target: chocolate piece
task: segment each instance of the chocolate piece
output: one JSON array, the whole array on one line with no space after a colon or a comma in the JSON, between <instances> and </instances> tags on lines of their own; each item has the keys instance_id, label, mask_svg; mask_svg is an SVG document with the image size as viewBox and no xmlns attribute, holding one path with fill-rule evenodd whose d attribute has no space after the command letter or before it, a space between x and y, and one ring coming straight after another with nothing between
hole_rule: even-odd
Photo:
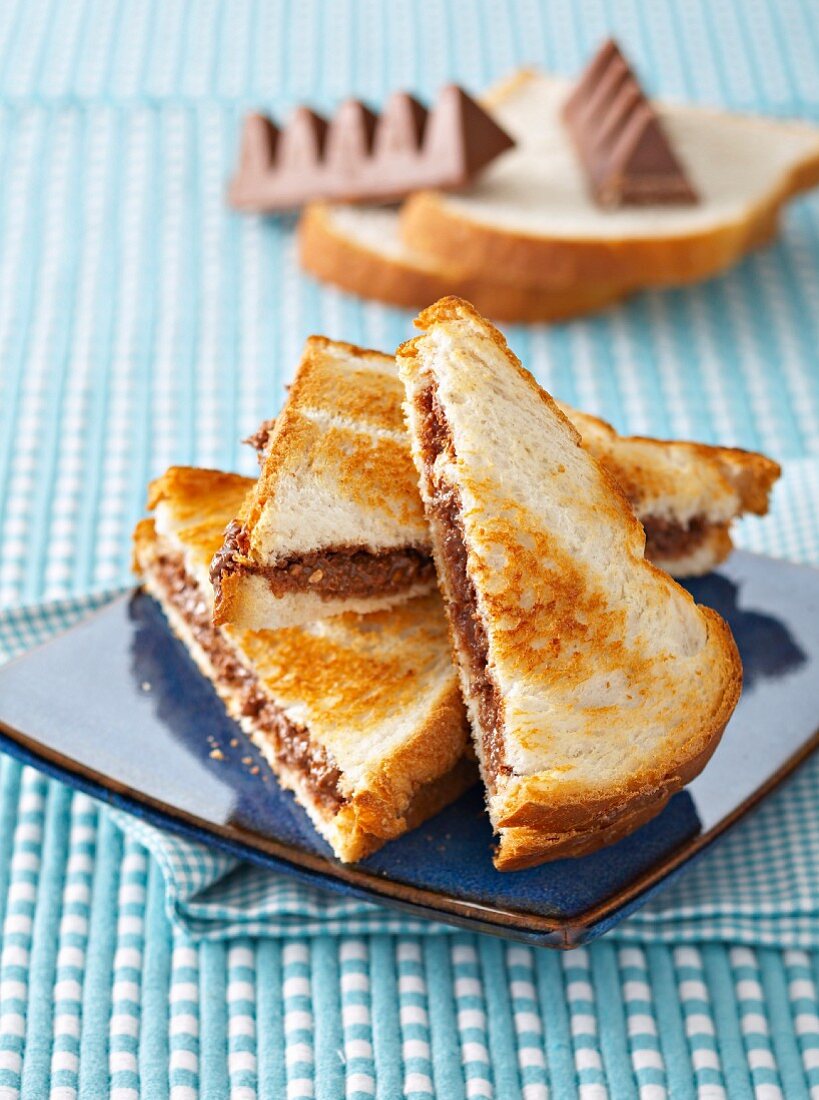
<instances>
[{"instance_id":1,"label":"chocolate piece","mask_svg":"<svg viewBox=\"0 0 819 1100\"><path fill-rule=\"evenodd\" d=\"M445 574L449 593L448 609L452 628L461 649L469 663L470 690L476 701L483 729L483 764L487 785L492 786L498 776L511 774L511 769L506 763L501 729L503 718L503 704L500 692L488 668L488 639L478 606L476 591L467 570L467 551L464 535L461 504L456 489L442 480L435 472L435 461L440 454L452 451L451 433L432 384L418 397L418 407L422 420L421 446L429 499L433 500L432 517L440 538L441 567Z\"/></svg>"},{"instance_id":2,"label":"chocolate piece","mask_svg":"<svg viewBox=\"0 0 819 1100\"><path fill-rule=\"evenodd\" d=\"M673 151L658 116L643 92L635 75L613 39L608 39L587 67L563 108L563 117L586 174L590 189L600 206L611 208L627 205L678 204L697 203L698 197Z\"/></svg>"},{"instance_id":3,"label":"chocolate piece","mask_svg":"<svg viewBox=\"0 0 819 1100\"><path fill-rule=\"evenodd\" d=\"M421 149L428 116L427 110L421 103L408 93L398 91L392 94L378 122L374 150L377 157L417 154Z\"/></svg>"},{"instance_id":4,"label":"chocolate piece","mask_svg":"<svg viewBox=\"0 0 819 1100\"><path fill-rule=\"evenodd\" d=\"M168 602L184 620L198 644L207 655L217 687L236 701L241 715L251 720L255 731L271 745L276 759L284 766L300 773L317 802L329 813L336 813L346 800L339 790L340 770L324 748L311 742L308 731L292 722L263 690L254 671L242 664L230 644L217 628L212 625L208 606L196 583L187 573L180 555L160 554L154 561L151 571L153 579L161 588Z\"/></svg>"},{"instance_id":5,"label":"chocolate piece","mask_svg":"<svg viewBox=\"0 0 819 1100\"><path fill-rule=\"evenodd\" d=\"M472 98L456 85L444 87L431 114L407 93L394 93L380 117L356 100L344 102L330 123L303 106L298 109L282 133L265 117L254 114L245 119L238 169L228 189L231 203L238 208L260 212L286 210L316 199L351 201L393 201L421 188L457 189L467 186L478 172L501 153L512 147L514 142Z\"/></svg>"}]
</instances>

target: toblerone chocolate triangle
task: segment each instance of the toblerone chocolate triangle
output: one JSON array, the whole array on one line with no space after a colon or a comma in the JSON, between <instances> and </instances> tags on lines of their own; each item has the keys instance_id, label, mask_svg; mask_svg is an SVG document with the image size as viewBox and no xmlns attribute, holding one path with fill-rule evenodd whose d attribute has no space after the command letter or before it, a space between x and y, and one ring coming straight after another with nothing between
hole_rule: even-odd
<instances>
[{"instance_id":1,"label":"toblerone chocolate triangle","mask_svg":"<svg viewBox=\"0 0 819 1100\"><path fill-rule=\"evenodd\" d=\"M644 94L634 73L614 40L608 39L584 71L564 107L564 118L596 201L603 207L612 208L626 205L689 204L697 202L698 198L670 144L657 114Z\"/></svg>"},{"instance_id":2,"label":"toblerone chocolate triangle","mask_svg":"<svg viewBox=\"0 0 819 1100\"><path fill-rule=\"evenodd\" d=\"M245 119L238 167L229 187L230 202L238 208L264 213L295 208L315 199L350 201L392 201L421 188L457 189L467 186L480 170L515 143L464 90L454 85L444 87L431 113L407 93L394 93L380 117L356 99L344 102L329 123L306 107L300 107L282 132L266 117L254 113Z\"/></svg>"}]
</instances>

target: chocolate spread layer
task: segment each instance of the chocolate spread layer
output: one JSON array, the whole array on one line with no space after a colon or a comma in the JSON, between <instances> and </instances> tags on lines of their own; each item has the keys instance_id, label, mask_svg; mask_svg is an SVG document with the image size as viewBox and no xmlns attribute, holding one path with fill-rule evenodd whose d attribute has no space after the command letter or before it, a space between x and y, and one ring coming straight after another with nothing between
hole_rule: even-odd
<instances>
[{"instance_id":1,"label":"chocolate spread layer","mask_svg":"<svg viewBox=\"0 0 819 1100\"><path fill-rule=\"evenodd\" d=\"M503 708L500 692L488 669L488 637L478 608L476 590L467 571L467 552L464 534L461 503L456 489L436 476L434 466L436 457L452 449L451 434L434 388L430 386L417 398L417 406L422 419L420 444L424 460L429 499L433 500L432 512L439 535L440 551L450 594L449 609L450 620L461 649L467 657L470 686L477 703L482 729L484 765L489 779L512 772L505 761L501 729Z\"/></svg>"},{"instance_id":2,"label":"chocolate spread layer","mask_svg":"<svg viewBox=\"0 0 819 1100\"><path fill-rule=\"evenodd\" d=\"M255 728L266 737L273 746L275 756L284 766L301 773L317 801L328 811L335 814L346 800L339 790L340 770L325 749L312 743L306 730L290 721L272 699L264 693L254 672L243 665L226 639L211 622L210 610L197 585L188 575L180 558L169 555L158 555L152 568L152 575L161 586L168 601L184 619L197 642L208 655L216 682L239 697L242 715L251 719Z\"/></svg>"},{"instance_id":3,"label":"chocolate spread layer","mask_svg":"<svg viewBox=\"0 0 819 1100\"><path fill-rule=\"evenodd\" d=\"M651 560L683 557L694 552L704 541L713 525L703 517L695 517L686 525L654 516L648 516L640 519L646 534L646 557Z\"/></svg>"},{"instance_id":4,"label":"chocolate spread layer","mask_svg":"<svg viewBox=\"0 0 819 1100\"><path fill-rule=\"evenodd\" d=\"M423 582L432 582L435 574L431 555L421 550L409 547L373 552L355 547L331 547L301 555L292 556L276 566L257 566L241 560L247 552L247 536L238 523L232 523L227 530L225 542L214 558L211 568L211 579L218 598L222 579L232 573L263 576L274 596L279 598L293 592L315 592L321 599L360 598L397 593Z\"/></svg>"}]
</instances>

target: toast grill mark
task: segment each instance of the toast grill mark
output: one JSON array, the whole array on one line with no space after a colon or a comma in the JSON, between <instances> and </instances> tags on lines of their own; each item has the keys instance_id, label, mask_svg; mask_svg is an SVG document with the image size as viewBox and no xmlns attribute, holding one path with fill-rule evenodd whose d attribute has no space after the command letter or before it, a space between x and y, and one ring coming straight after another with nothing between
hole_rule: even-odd
<instances>
[{"instance_id":1,"label":"toast grill mark","mask_svg":"<svg viewBox=\"0 0 819 1100\"><path fill-rule=\"evenodd\" d=\"M211 621L209 608L194 580L187 573L180 557L160 553L151 568L153 576L161 587L168 601L184 619L197 642L207 655L212 666L214 680L221 690L239 699L242 716L250 720L257 731L273 746L276 759L284 766L302 774L314 798L328 815L334 815L347 801L339 790L340 771L326 750L311 743L308 732L290 721L261 688L254 672L242 664L228 642Z\"/></svg>"},{"instance_id":2,"label":"toast grill mark","mask_svg":"<svg viewBox=\"0 0 819 1100\"><path fill-rule=\"evenodd\" d=\"M476 591L467 571L467 551L464 536L461 503L456 489L435 473L435 462L439 455L452 452L452 437L433 382L415 399L422 423L420 438L428 498L431 502L432 520L439 530L442 562L450 595L449 607L450 621L460 647L468 659L470 691L476 699L482 727L484 767L488 783L493 786L498 776L511 774L511 770L505 762L501 730L503 709L501 696L488 668L488 638L478 607Z\"/></svg>"},{"instance_id":3,"label":"toast grill mark","mask_svg":"<svg viewBox=\"0 0 819 1100\"><path fill-rule=\"evenodd\" d=\"M221 597L221 582L226 575L237 573L260 576L266 579L271 592L277 599L294 592L315 592L321 599L360 598L397 593L434 580L434 566L430 553L411 547L373 552L357 547L330 547L306 554L293 556L276 566L259 566L241 561L246 556L247 536L235 521L227 529L224 545L213 558L211 576L217 605Z\"/></svg>"}]
</instances>

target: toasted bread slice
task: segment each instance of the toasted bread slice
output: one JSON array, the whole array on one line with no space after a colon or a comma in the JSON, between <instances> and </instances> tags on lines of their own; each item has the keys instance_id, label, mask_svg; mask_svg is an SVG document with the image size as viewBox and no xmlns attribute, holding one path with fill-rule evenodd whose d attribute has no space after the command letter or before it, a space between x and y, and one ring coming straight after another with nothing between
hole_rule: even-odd
<instances>
[{"instance_id":1,"label":"toasted bread slice","mask_svg":"<svg viewBox=\"0 0 819 1100\"><path fill-rule=\"evenodd\" d=\"M701 201L693 205L602 209L590 198L582 169L560 114L572 87L571 82L534 71L524 71L485 97L502 126L515 138L518 145L491 164L468 193L447 195L423 191L408 199L402 210L402 236L409 248L470 273L501 272L503 280L529 286L572 287L586 279L632 287L681 284L709 277L729 267L750 249L769 240L776 231L780 209L788 198L819 183L819 127L811 124L741 115L693 106L656 104L661 121Z\"/></svg>"},{"instance_id":2,"label":"toasted bread slice","mask_svg":"<svg viewBox=\"0 0 819 1100\"><path fill-rule=\"evenodd\" d=\"M303 210L299 224L299 255L303 268L321 280L357 295L398 306L420 308L449 293L468 298L485 314L501 321L528 322L560 321L599 310L625 297L629 289L615 282L599 283L587 279L571 287L549 288L498 281L483 274L466 274L453 267L444 267L439 260L407 247L399 235L399 212L393 208L313 204Z\"/></svg>"},{"instance_id":3,"label":"toasted bread slice","mask_svg":"<svg viewBox=\"0 0 819 1100\"><path fill-rule=\"evenodd\" d=\"M417 323L426 332L400 348L397 357L407 392L406 410L439 579L445 597L464 694L488 796L489 813L500 840L495 863L501 870L533 865L568 850L601 843L640 822L702 769L715 747L740 695L742 666L729 628L715 612L697 606L687 592L644 558L645 535L624 494L606 468L581 447L579 433L509 350L501 334L464 301L448 297L423 312Z\"/></svg>"},{"instance_id":4,"label":"toasted bread slice","mask_svg":"<svg viewBox=\"0 0 819 1100\"><path fill-rule=\"evenodd\" d=\"M402 389L392 357L318 337L309 338L285 406L274 427L260 479L253 488L214 563L215 621L257 629L294 625L350 611L370 612L435 589L428 535L401 413Z\"/></svg>"},{"instance_id":5,"label":"toasted bread slice","mask_svg":"<svg viewBox=\"0 0 819 1100\"><path fill-rule=\"evenodd\" d=\"M256 632L213 627L209 564L221 542L223 530L251 486L249 479L209 470L173 468L151 485L150 502L155 516L138 524L134 538L136 567L203 673L210 679L228 709L263 752L282 784L293 791L340 860L357 861L428 817L459 795L478 776L469 757L466 720L450 655L446 623L437 593L409 601L394 612L344 616L308 627Z\"/></svg>"}]
</instances>

